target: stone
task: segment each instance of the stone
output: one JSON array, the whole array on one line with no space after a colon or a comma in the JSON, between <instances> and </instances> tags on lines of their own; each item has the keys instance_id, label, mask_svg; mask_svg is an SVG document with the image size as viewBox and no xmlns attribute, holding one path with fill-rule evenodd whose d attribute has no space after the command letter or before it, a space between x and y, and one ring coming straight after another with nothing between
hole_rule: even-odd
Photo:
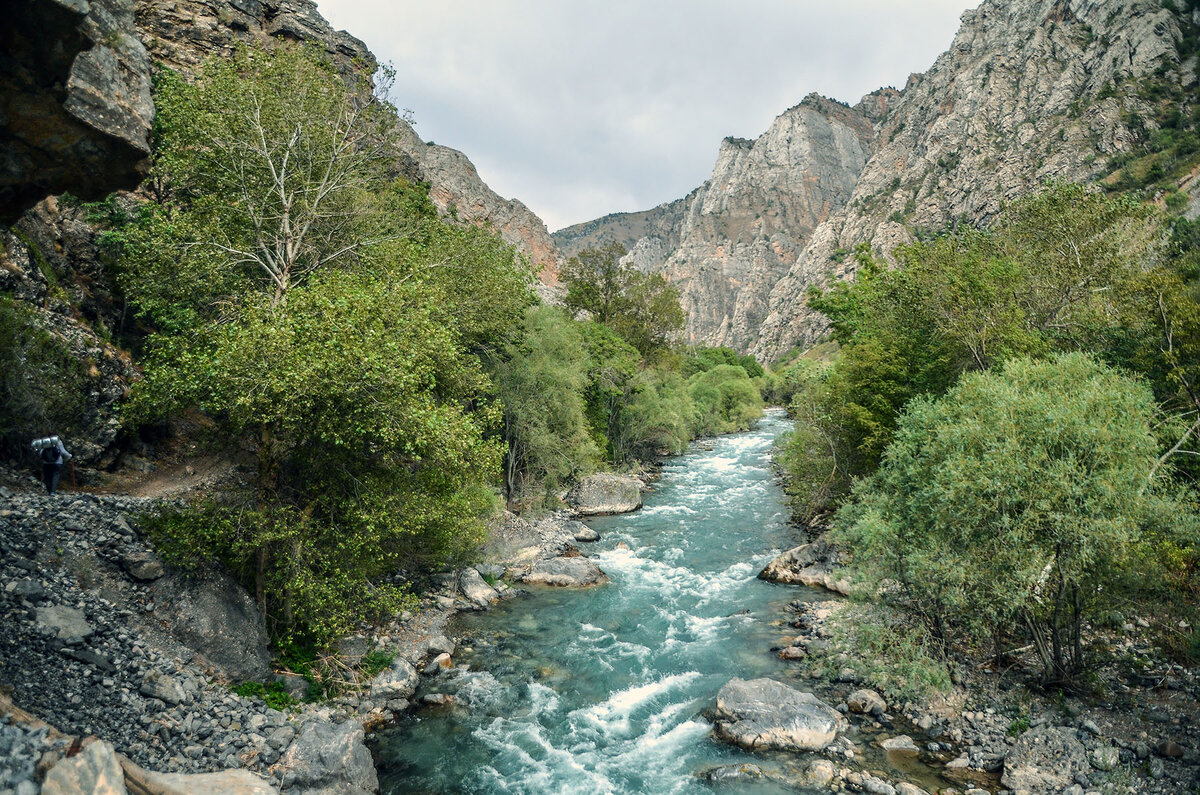
<instances>
[{"instance_id":1,"label":"stone","mask_svg":"<svg viewBox=\"0 0 1200 795\"><path fill-rule=\"evenodd\" d=\"M36 621L39 627L49 632L59 639L69 644L76 644L85 640L93 634L93 628L87 621L84 612L74 607L59 605L40 607L36 609Z\"/></svg>"},{"instance_id":2,"label":"stone","mask_svg":"<svg viewBox=\"0 0 1200 795\"><path fill-rule=\"evenodd\" d=\"M121 558L121 566L132 579L144 582L156 580L164 575L165 571L162 562L152 553L145 551L137 551L125 554Z\"/></svg>"},{"instance_id":3,"label":"stone","mask_svg":"<svg viewBox=\"0 0 1200 795\"><path fill-rule=\"evenodd\" d=\"M777 556L759 573L758 577L766 581L784 584L797 584L801 582L799 572L815 563L823 557L827 550L823 544L806 543L786 551Z\"/></svg>"},{"instance_id":4,"label":"stone","mask_svg":"<svg viewBox=\"0 0 1200 795\"><path fill-rule=\"evenodd\" d=\"M120 759L126 782L134 795L234 795L277 795L278 790L263 778L247 770L227 770L219 772L191 774L152 772L144 769L124 759Z\"/></svg>"},{"instance_id":5,"label":"stone","mask_svg":"<svg viewBox=\"0 0 1200 795\"><path fill-rule=\"evenodd\" d=\"M920 750L910 736L906 735L900 735L882 741L879 746L889 753L893 753L901 755L917 755Z\"/></svg>"},{"instance_id":6,"label":"stone","mask_svg":"<svg viewBox=\"0 0 1200 795\"><path fill-rule=\"evenodd\" d=\"M523 583L549 585L563 587L585 587L599 585L608 582L608 578L598 566L587 558L580 556L574 557L557 557L539 561L532 566L529 572L521 577Z\"/></svg>"},{"instance_id":7,"label":"stone","mask_svg":"<svg viewBox=\"0 0 1200 795\"><path fill-rule=\"evenodd\" d=\"M1179 745L1173 741L1169 740L1165 740L1156 745L1154 749L1155 753L1162 757L1169 758L1182 758L1184 755L1184 749Z\"/></svg>"},{"instance_id":8,"label":"stone","mask_svg":"<svg viewBox=\"0 0 1200 795\"><path fill-rule=\"evenodd\" d=\"M1001 782L1007 789L1036 792L1061 790L1073 783L1076 773L1087 773L1092 769L1086 749L1077 739L1073 730L1063 727L1042 726L1030 729L1020 736L1004 758Z\"/></svg>"},{"instance_id":9,"label":"stone","mask_svg":"<svg viewBox=\"0 0 1200 795\"><path fill-rule=\"evenodd\" d=\"M780 650L779 655L781 659L792 661L803 659L807 656L807 653L803 647L797 646L790 646Z\"/></svg>"},{"instance_id":10,"label":"stone","mask_svg":"<svg viewBox=\"0 0 1200 795\"><path fill-rule=\"evenodd\" d=\"M485 581L476 569L467 567L460 572L458 580L459 589L465 599L470 603L479 608L486 608L499 599L499 595L494 588Z\"/></svg>"},{"instance_id":11,"label":"stone","mask_svg":"<svg viewBox=\"0 0 1200 795\"><path fill-rule=\"evenodd\" d=\"M847 704L851 712L866 714L877 712L881 713L886 711L887 707L886 701L875 690L861 689L852 693L847 699Z\"/></svg>"},{"instance_id":12,"label":"stone","mask_svg":"<svg viewBox=\"0 0 1200 795\"><path fill-rule=\"evenodd\" d=\"M804 785L820 789L826 789L835 776L835 767L831 761L823 759L818 759L810 763L802 775L801 780Z\"/></svg>"},{"instance_id":13,"label":"stone","mask_svg":"<svg viewBox=\"0 0 1200 795\"><path fill-rule=\"evenodd\" d=\"M150 592L164 614L172 617L166 628L172 637L196 653L200 662L213 667L229 678L238 681L264 681L270 676L268 639L263 618L252 598L227 575L211 571L192 574L171 572L150 584Z\"/></svg>"},{"instance_id":14,"label":"stone","mask_svg":"<svg viewBox=\"0 0 1200 795\"><path fill-rule=\"evenodd\" d=\"M896 785L896 790L899 795L930 795L927 791L909 782L901 782Z\"/></svg>"},{"instance_id":15,"label":"stone","mask_svg":"<svg viewBox=\"0 0 1200 795\"><path fill-rule=\"evenodd\" d=\"M586 477L579 481L566 495L566 501L578 515L605 515L626 513L639 509L642 504L642 482L635 478L611 473L598 473Z\"/></svg>"},{"instance_id":16,"label":"stone","mask_svg":"<svg viewBox=\"0 0 1200 795\"><path fill-rule=\"evenodd\" d=\"M770 679L763 678L754 680L732 679L718 693L714 715L716 735L721 739L748 749L820 750L829 745L846 725L845 718L811 693L799 691Z\"/></svg>"},{"instance_id":17,"label":"stone","mask_svg":"<svg viewBox=\"0 0 1200 795\"><path fill-rule=\"evenodd\" d=\"M1118 749L1109 745L1102 745L1093 749L1090 756L1092 766L1099 770L1107 772L1116 768L1120 760Z\"/></svg>"},{"instance_id":18,"label":"stone","mask_svg":"<svg viewBox=\"0 0 1200 795\"><path fill-rule=\"evenodd\" d=\"M325 790L351 795L362 795L379 792L379 784L372 758L364 743L364 730L357 721L351 720L336 725L323 718L315 718L304 724L293 742L281 757L278 764L284 772L284 788L290 790Z\"/></svg>"},{"instance_id":19,"label":"stone","mask_svg":"<svg viewBox=\"0 0 1200 795\"><path fill-rule=\"evenodd\" d=\"M573 536L574 540L586 543L595 542L600 539L600 534L594 529L582 525L575 532Z\"/></svg>"},{"instance_id":20,"label":"stone","mask_svg":"<svg viewBox=\"0 0 1200 795\"><path fill-rule=\"evenodd\" d=\"M151 698L156 698L172 706L183 703L187 697L181 684L173 678L159 671L151 671L144 679L139 689L141 694Z\"/></svg>"},{"instance_id":21,"label":"stone","mask_svg":"<svg viewBox=\"0 0 1200 795\"><path fill-rule=\"evenodd\" d=\"M40 600L46 596L46 589L36 580L32 578L23 578L11 581L5 586L6 592L11 593L18 597L36 601Z\"/></svg>"},{"instance_id":22,"label":"stone","mask_svg":"<svg viewBox=\"0 0 1200 795\"><path fill-rule=\"evenodd\" d=\"M456 650L456 644L444 635L435 635L421 640L417 645L415 651L415 658L418 662L423 661L432 656L443 654L453 655Z\"/></svg>"},{"instance_id":23,"label":"stone","mask_svg":"<svg viewBox=\"0 0 1200 795\"><path fill-rule=\"evenodd\" d=\"M431 660L424 670L424 674L433 674L453 667L453 661L450 654L442 653Z\"/></svg>"},{"instance_id":24,"label":"stone","mask_svg":"<svg viewBox=\"0 0 1200 795\"><path fill-rule=\"evenodd\" d=\"M48 773L42 787L42 795L127 795L124 776L112 745L104 741L95 741L90 743L74 756L59 761Z\"/></svg>"},{"instance_id":25,"label":"stone","mask_svg":"<svg viewBox=\"0 0 1200 795\"><path fill-rule=\"evenodd\" d=\"M733 786L747 782L758 781L764 778L763 770L756 765L747 763L738 765L724 765L707 769L701 772L698 776L706 783L725 786Z\"/></svg>"},{"instance_id":26,"label":"stone","mask_svg":"<svg viewBox=\"0 0 1200 795\"><path fill-rule=\"evenodd\" d=\"M410 698L415 691L419 682L419 676L416 669L406 660L397 656L388 668L376 675L371 681L368 689L370 698L374 700L388 700L398 698Z\"/></svg>"}]
</instances>

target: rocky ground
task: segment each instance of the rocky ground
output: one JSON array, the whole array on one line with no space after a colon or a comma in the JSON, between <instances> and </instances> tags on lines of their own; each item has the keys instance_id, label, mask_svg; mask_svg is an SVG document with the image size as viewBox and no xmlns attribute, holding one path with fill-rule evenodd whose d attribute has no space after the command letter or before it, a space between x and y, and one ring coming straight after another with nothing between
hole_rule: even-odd
<instances>
[{"instance_id":1,"label":"rocky ground","mask_svg":"<svg viewBox=\"0 0 1200 795\"><path fill-rule=\"evenodd\" d=\"M1017 663L1000 671L963 657L952 666L953 690L923 703L888 704L881 694L869 689L841 650L832 645L831 623L850 603L792 601L783 642L774 651L795 665L789 684L815 694L849 719L858 743L844 735L822 747L826 757L791 777L791 782L828 789L911 795L925 791L895 773L907 758L956 783L951 787L932 787L937 792L1036 793L1188 793L1200 791L1200 672L1165 660L1153 647L1146 619L1132 619L1109 638L1110 659L1099 671L1091 693L1072 696L1038 690L1031 668ZM767 579L821 586L840 582L825 550L811 547L788 551L767 568ZM894 763L890 777L871 764L881 750ZM717 776L768 776L761 771L721 771Z\"/></svg>"},{"instance_id":2,"label":"rocky ground","mask_svg":"<svg viewBox=\"0 0 1200 795\"><path fill-rule=\"evenodd\" d=\"M444 636L446 624L457 611L483 609L520 591L501 580L582 587L604 581L604 575L574 545L597 538L593 531L561 514L530 523L509 513L496 523L482 565L438 577L418 609L344 639L332 660L350 672L370 652L380 650L394 657L389 667L355 686L352 673L341 695L320 704L304 704L281 711L231 691L233 682L281 680L297 698L309 687L302 677L270 672L266 635L252 601L235 583L215 571L189 576L164 564L138 529L138 517L165 504L158 498L65 492L52 497L30 490L30 479L7 471L0 487L0 684L0 795L35 793L71 741L90 737L74 768L129 778L150 770L173 775L242 771L259 776L263 791L362 793L378 791L378 784L363 734L409 708L421 676L452 667L455 644ZM224 792L227 781L209 778L183 791ZM21 720L26 712L65 734Z\"/></svg>"}]
</instances>

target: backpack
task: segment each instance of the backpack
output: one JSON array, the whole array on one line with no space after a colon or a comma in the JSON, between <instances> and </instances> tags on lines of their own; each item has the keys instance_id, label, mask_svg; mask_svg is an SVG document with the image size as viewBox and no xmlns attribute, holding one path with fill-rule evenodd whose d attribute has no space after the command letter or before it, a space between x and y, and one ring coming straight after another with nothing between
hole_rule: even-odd
<instances>
[{"instance_id":1,"label":"backpack","mask_svg":"<svg viewBox=\"0 0 1200 795\"><path fill-rule=\"evenodd\" d=\"M53 444L42 449L40 453L41 461L46 464L55 464L60 463L60 455L57 448L57 444Z\"/></svg>"}]
</instances>

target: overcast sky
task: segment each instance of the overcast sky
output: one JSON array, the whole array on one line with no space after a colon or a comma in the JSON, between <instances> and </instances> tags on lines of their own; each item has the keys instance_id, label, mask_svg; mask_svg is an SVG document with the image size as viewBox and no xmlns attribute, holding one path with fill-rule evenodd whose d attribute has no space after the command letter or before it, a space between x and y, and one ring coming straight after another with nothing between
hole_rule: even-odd
<instances>
[{"instance_id":1,"label":"overcast sky","mask_svg":"<svg viewBox=\"0 0 1200 795\"><path fill-rule=\"evenodd\" d=\"M465 151L493 191L527 203L553 230L614 212L645 209L682 196L708 178L723 136L758 137L775 117L813 91L853 104L870 91L889 84L901 88L910 73L927 69L952 40L961 13L979 0L520 0L320 0L319 10L335 26L361 38L382 62L391 61L397 72L392 100L414 113L420 137Z\"/></svg>"}]
</instances>

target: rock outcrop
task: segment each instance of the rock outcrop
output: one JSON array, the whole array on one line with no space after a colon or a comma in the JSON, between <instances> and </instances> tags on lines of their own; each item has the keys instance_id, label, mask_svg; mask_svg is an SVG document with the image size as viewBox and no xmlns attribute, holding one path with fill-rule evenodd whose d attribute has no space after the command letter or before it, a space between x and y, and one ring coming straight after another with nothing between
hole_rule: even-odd
<instances>
[{"instance_id":1,"label":"rock outcrop","mask_svg":"<svg viewBox=\"0 0 1200 795\"><path fill-rule=\"evenodd\" d=\"M145 173L150 151L148 139L154 111L151 95L150 61L142 44L134 34L132 0L31 0L8 6L0 37L0 152L0 224L10 224L25 210L48 195L69 192L85 199L97 199L114 190L134 188Z\"/></svg>"},{"instance_id":2,"label":"rock outcrop","mask_svg":"<svg viewBox=\"0 0 1200 795\"><path fill-rule=\"evenodd\" d=\"M612 241L620 242L631 250L627 260L642 270L662 273L678 287L687 317L686 338L692 344L727 345L744 351L753 344L767 312L767 300L773 286L791 267L814 229L850 197L869 152L873 124L867 114L814 94L784 113L755 141L730 138L723 140L711 178L688 197L642 213L619 214L556 232L555 239L568 251Z\"/></svg>"}]
</instances>

